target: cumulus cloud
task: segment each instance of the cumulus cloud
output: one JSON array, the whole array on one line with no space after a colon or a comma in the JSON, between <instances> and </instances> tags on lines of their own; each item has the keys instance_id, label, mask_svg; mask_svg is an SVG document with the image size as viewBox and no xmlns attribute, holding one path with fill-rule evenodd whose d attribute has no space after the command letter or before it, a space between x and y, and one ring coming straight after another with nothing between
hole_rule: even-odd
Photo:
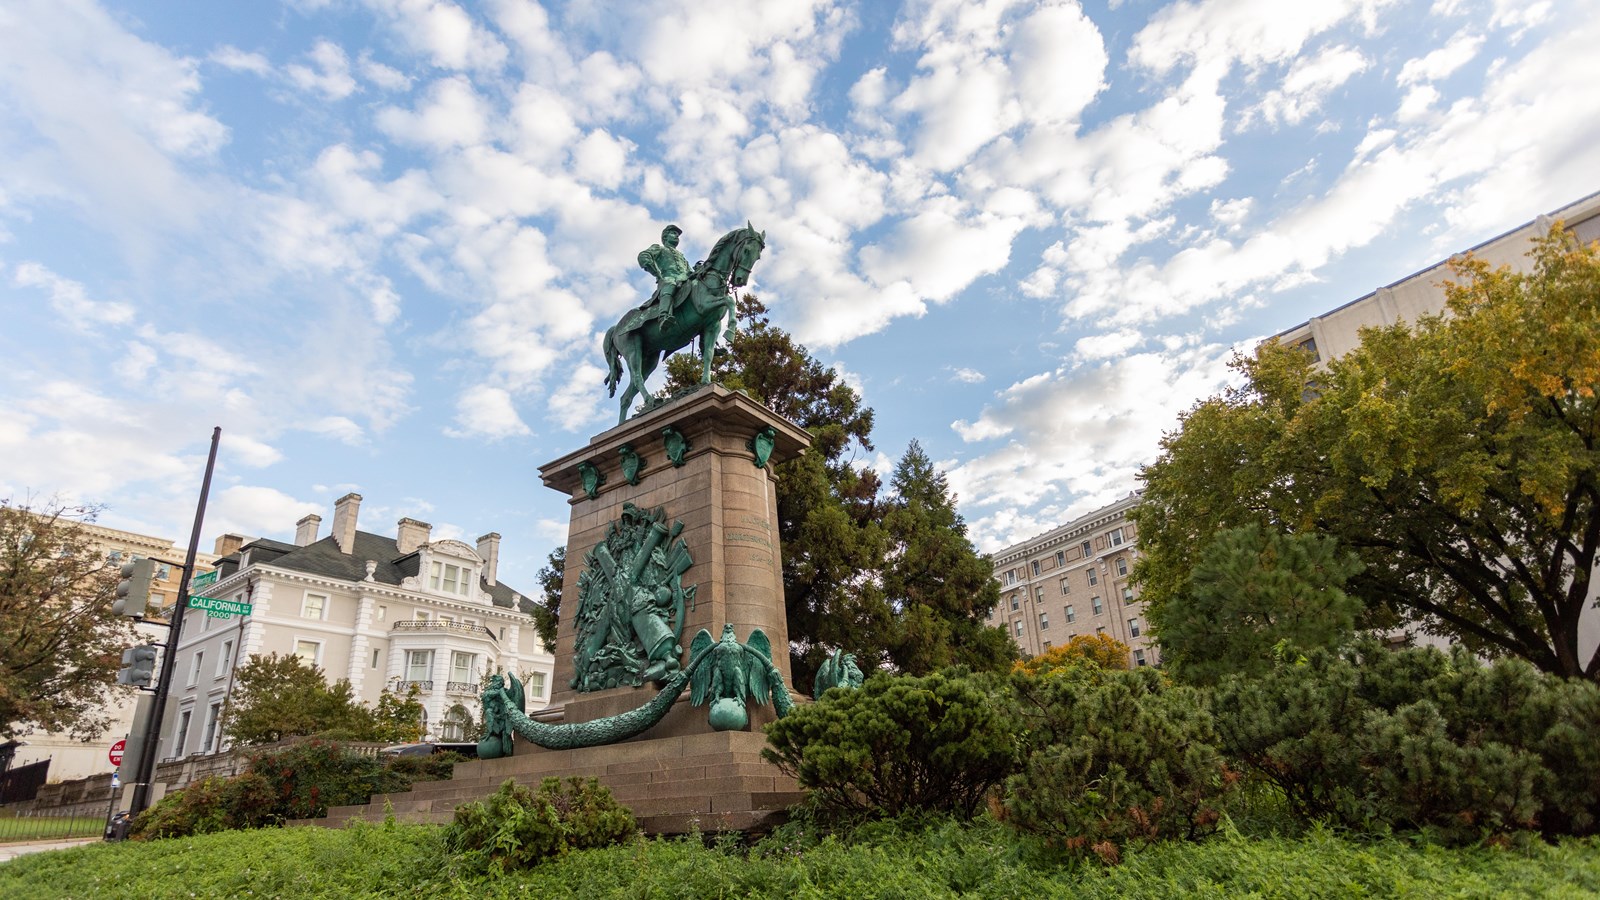
<instances>
[{"instance_id":1,"label":"cumulus cloud","mask_svg":"<svg viewBox=\"0 0 1600 900\"><path fill-rule=\"evenodd\" d=\"M310 64L292 64L286 67L285 72L290 81L302 90L314 92L329 100L339 100L348 97L358 89L357 83L351 74L349 60L342 48L330 41L324 39L318 41L307 55Z\"/></svg>"},{"instance_id":2,"label":"cumulus cloud","mask_svg":"<svg viewBox=\"0 0 1600 900\"><path fill-rule=\"evenodd\" d=\"M98 301L91 299L82 283L61 277L38 263L26 262L16 266L12 280L16 286L41 288L48 294L50 304L64 324L78 330L90 330L98 326L110 326L126 324L134 320L135 310L130 304L112 301Z\"/></svg>"},{"instance_id":3,"label":"cumulus cloud","mask_svg":"<svg viewBox=\"0 0 1600 900\"><path fill-rule=\"evenodd\" d=\"M499 439L530 434L531 431L516 411L509 392L504 389L485 385L475 385L464 392L457 401L456 428L446 429L446 433L453 437Z\"/></svg>"}]
</instances>

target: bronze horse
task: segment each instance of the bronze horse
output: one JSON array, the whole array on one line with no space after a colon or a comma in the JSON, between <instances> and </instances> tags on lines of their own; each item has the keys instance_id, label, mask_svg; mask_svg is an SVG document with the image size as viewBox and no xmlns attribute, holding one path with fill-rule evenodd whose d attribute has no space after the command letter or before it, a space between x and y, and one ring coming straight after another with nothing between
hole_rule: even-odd
<instances>
[{"instance_id":1,"label":"bronze horse","mask_svg":"<svg viewBox=\"0 0 1600 900\"><path fill-rule=\"evenodd\" d=\"M712 353L726 318L731 320L736 306L730 289L744 286L764 247L764 234L748 225L726 233L715 243L706 261L696 266L689 280L680 288L670 316L653 316L643 307L632 309L605 333L602 351L609 371L606 380L609 396L615 396L622 379L621 364L626 361L629 377L620 402L619 424L625 421L634 397L643 397L647 408L654 402L644 383L666 355L676 352L698 337L703 361L702 384L711 382Z\"/></svg>"}]
</instances>

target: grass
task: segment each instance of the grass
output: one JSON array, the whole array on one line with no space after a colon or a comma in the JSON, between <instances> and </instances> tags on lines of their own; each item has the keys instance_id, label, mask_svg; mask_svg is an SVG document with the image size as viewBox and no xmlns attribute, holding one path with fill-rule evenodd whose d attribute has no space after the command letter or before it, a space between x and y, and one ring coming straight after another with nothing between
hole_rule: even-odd
<instances>
[{"instance_id":1,"label":"grass","mask_svg":"<svg viewBox=\"0 0 1600 900\"><path fill-rule=\"evenodd\" d=\"M0 817L0 843L5 843L101 836L104 830L105 818L94 817L23 816L16 817Z\"/></svg>"},{"instance_id":2,"label":"grass","mask_svg":"<svg viewBox=\"0 0 1600 900\"><path fill-rule=\"evenodd\" d=\"M223 833L199 837L85 847L28 856L0 866L0 895L9 898L321 897L598 898L855 898L1083 898L1532 897L1600 897L1600 838L1453 849L1395 838L1361 839L1316 829L1300 837L1256 838L1223 835L1197 844L1170 844L1130 850L1119 867L1053 859L1017 842L1003 826L984 821L969 828L945 822L918 830L879 825L850 837L808 841L774 836L750 849L728 842L708 845L697 839L642 840L624 846L574 853L528 872L489 877L468 872L445 852L440 826L366 825L339 831L305 828Z\"/></svg>"}]
</instances>

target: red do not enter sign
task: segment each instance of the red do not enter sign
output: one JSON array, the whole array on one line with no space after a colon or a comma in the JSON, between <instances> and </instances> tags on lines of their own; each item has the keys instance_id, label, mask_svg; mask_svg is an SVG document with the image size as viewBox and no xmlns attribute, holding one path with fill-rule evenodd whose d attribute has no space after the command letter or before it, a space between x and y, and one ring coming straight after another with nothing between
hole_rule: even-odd
<instances>
[{"instance_id":1,"label":"red do not enter sign","mask_svg":"<svg viewBox=\"0 0 1600 900\"><path fill-rule=\"evenodd\" d=\"M120 767L123 757L126 741L124 738L111 745L108 755L109 760L112 765Z\"/></svg>"}]
</instances>

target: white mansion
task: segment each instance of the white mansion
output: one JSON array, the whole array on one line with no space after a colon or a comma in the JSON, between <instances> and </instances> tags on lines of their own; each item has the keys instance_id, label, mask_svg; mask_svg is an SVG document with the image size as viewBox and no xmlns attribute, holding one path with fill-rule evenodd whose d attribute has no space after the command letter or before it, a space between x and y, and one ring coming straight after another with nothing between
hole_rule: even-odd
<instances>
[{"instance_id":1,"label":"white mansion","mask_svg":"<svg viewBox=\"0 0 1600 900\"><path fill-rule=\"evenodd\" d=\"M349 494L336 501L331 535L318 539L321 517L312 514L299 521L294 543L227 535L217 540L217 580L193 593L252 605L248 615L214 619L198 609L187 610L174 664L173 687L161 726L160 760L221 749L220 718L234 684L233 671L252 655L294 654L321 667L329 679L348 678L358 698L372 706L385 688L420 687L428 739L462 740L465 725L479 717L477 692L482 676L497 669L514 672L526 683L529 709L548 703L554 658L536 637L529 599L497 580L500 535L487 533L473 546L454 540L430 541L430 524L401 518L395 538L357 530L360 494Z\"/></svg>"}]
</instances>

